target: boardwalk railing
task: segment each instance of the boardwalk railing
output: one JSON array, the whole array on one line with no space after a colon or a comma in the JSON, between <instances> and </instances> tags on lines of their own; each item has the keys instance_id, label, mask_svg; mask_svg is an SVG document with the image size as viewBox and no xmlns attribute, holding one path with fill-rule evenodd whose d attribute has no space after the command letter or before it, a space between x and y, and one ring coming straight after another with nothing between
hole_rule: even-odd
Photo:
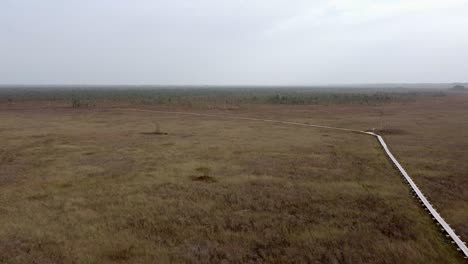
<instances>
[{"instance_id":1,"label":"boardwalk railing","mask_svg":"<svg viewBox=\"0 0 468 264\"><path fill-rule=\"evenodd\" d=\"M441 231L443 231L451 238L453 243L456 244L458 250L462 252L467 259L468 257L468 249L466 245L448 224L433 207L412 179L401 165L390 151L387 145L381 136L371 132L364 132L367 134L375 136L378 140L380 144L383 148L385 152L395 166L399 171L412 190L414 192L424 208L425 208L436 222L437 224L441 226Z\"/></svg>"}]
</instances>

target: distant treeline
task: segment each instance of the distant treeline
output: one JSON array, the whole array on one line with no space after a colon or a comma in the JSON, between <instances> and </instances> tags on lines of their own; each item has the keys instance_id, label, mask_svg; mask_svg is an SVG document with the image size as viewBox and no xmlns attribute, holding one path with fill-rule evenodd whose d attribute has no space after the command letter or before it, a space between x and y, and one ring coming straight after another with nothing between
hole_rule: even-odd
<instances>
[{"instance_id":1,"label":"distant treeline","mask_svg":"<svg viewBox=\"0 0 468 264\"><path fill-rule=\"evenodd\" d=\"M203 104L208 105L273 104L302 105L327 104L356 104L375 105L396 102L410 102L422 97L434 97L445 96L445 92L441 90L426 89L388 88L384 89L360 88L230 88L169 88L133 87L118 88L86 87L82 88L64 87L42 88L22 87L1 87L0 92L0 102L5 103L42 101L53 102L66 102L75 107L93 106L103 103L122 103L156 105L179 105L190 106Z\"/></svg>"}]
</instances>

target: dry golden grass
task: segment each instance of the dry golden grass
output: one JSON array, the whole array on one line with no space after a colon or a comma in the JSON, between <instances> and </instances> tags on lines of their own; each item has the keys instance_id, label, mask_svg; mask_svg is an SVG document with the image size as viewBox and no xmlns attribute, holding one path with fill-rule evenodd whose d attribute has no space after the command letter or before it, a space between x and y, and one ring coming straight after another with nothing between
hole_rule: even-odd
<instances>
[{"instance_id":1,"label":"dry golden grass","mask_svg":"<svg viewBox=\"0 0 468 264\"><path fill-rule=\"evenodd\" d=\"M0 160L0 263L100 263L123 262L135 263L165 262L214 263L224 262L333 263L463 263L460 257L410 195L409 189L394 170L373 138L355 134L258 122L104 109L81 110L77 109L9 110L4 109L0 114L1 153ZM350 106L301 106L245 106L230 112L237 115L255 116L361 128L367 128L378 120L373 110ZM388 137L390 145L424 191L431 188L430 176L414 173L424 158L430 160L437 156L414 156L418 149L426 149L412 139L424 130L411 130L412 119L403 118L397 106L384 112L390 127L412 132L402 135L397 133ZM464 219L466 211L450 203L453 213L448 220ZM466 207L466 192L454 200ZM163 134L153 134L155 121ZM441 194L440 203L452 201ZM429 198L435 202L437 196L428 191ZM444 139L440 139L438 148L445 148ZM450 169L451 160L447 157L445 166Z\"/></svg>"},{"instance_id":2,"label":"dry golden grass","mask_svg":"<svg viewBox=\"0 0 468 264\"><path fill-rule=\"evenodd\" d=\"M392 151L411 176L429 199L447 220L464 241L468 241L468 115L468 93L454 93L447 96L427 99L421 99L415 102L403 104L398 103L378 106L339 106L335 105L323 106L301 106L297 107L289 106L287 111L269 106L264 106L262 110L255 112L282 119L359 129L369 129L376 128L377 132L384 136Z\"/></svg>"}]
</instances>

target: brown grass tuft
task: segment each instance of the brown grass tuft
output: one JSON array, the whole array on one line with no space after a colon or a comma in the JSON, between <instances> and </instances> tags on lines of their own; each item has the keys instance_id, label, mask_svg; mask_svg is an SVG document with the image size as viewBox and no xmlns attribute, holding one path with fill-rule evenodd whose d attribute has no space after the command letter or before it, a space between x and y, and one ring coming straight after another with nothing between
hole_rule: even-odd
<instances>
[{"instance_id":1,"label":"brown grass tuft","mask_svg":"<svg viewBox=\"0 0 468 264\"><path fill-rule=\"evenodd\" d=\"M211 183L217 182L217 180L213 177L207 175L204 175L200 176L191 176L191 179L194 181L206 182Z\"/></svg>"}]
</instances>

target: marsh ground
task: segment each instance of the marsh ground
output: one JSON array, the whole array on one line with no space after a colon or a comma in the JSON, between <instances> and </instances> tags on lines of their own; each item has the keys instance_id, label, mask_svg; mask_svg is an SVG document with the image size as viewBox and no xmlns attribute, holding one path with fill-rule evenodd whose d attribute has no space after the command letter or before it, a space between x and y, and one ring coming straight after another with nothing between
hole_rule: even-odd
<instances>
[{"instance_id":1,"label":"marsh ground","mask_svg":"<svg viewBox=\"0 0 468 264\"><path fill-rule=\"evenodd\" d=\"M120 262L143 263L158 260L162 262L244 262L381 263L454 263L463 261L414 199L373 138L354 134L327 130L258 122L178 115L137 112L107 107L76 109L58 104L3 104L0 113L1 158L0 187L0 263L91 263ZM466 172L467 148L466 129L468 125L465 111L468 101L466 96L446 96L402 104L396 103L382 106L342 105L293 106L289 105L242 105L228 109L194 109L169 107L173 110L186 110L296 121L363 129L385 127L384 135L394 153L440 212L461 236L468 237L468 185ZM156 122L166 135L151 134Z\"/></svg>"}]
</instances>

